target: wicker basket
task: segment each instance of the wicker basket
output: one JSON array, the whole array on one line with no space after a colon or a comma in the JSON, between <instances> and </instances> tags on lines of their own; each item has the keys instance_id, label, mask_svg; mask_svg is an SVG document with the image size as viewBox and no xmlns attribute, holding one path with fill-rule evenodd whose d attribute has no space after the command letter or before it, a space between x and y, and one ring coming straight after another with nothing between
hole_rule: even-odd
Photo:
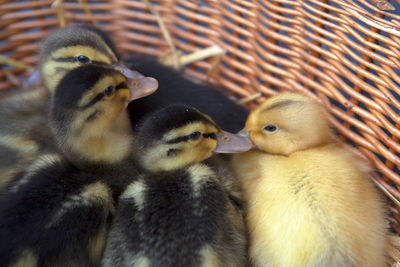
<instances>
[{"instance_id":1,"label":"wicker basket","mask_svg":"<svg viewBox=\"0 0 400 267\"><path fill-rule=\"evenodd\" d=\"M364 1L326 0L293 1L287 0L265 1L223 0L166 0L151 2L162 18L176 48L186 54L198 51L210 46L217 45L227 51L210 78L207 71L213 66L213 58L195 62L185 68L186 72L195 77L224 87L236 97L254 99L250 104L261 101L280 90L300 91L318 97L331 112L331 121L343 139L355 145L376 167L376 178L382 188L392 195L394 202L400 199L400 115L400 26L399 5L392 0L393 6L385 0ZM148 10L148 1L134 0L97 1L25 0L18 1L0 0L0 51L2 58L15 59L26 64L15 62L0 64L0 90L7 90L18 84L18 79L29 72L36 62L39 42L55 28L66 24L96 22L98 26L111 33L122 56L135 52L161 57L171 51L171 46L164 37L157 22L158 17ZM400 207L392 202L391 226L400 233Z\"/></svg>"}]
</instances>

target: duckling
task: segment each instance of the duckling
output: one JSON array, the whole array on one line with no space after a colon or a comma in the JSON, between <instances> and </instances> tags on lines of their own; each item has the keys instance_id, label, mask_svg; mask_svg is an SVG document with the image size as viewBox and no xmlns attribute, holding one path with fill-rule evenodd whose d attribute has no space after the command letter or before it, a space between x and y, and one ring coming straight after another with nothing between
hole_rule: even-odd
<instances>
[{"instance_id":1,"label":"duckling","mask_svg":"<svg viewBox=\"0 0 400 267\"><path fill-rule=\"evenodd\" d=\"M70 70L79 66L91 63L100 64L108 64L117 63L117 57L115 54L102 37L107 35L100 35L96 32L87 28L73 26L61 29L50 35L43 44L40 54L39 71L40 69L41 78L46 88L53 92L61 78Z\"/></svg>"},{"instance_id":2,"label":"duckling","mask_svg":"<svg viewBox=\"0 0 400 267\"><path fill-rule=\"evenodd\" d=\"M134 156L141 174L128 185L120 197L118 209L111 228L102 265L109 266L246 266L246 234L242 209L236 204L241 202L240 192L233 177L227 168L210 158L215 153L232 153L249 150L251 146L250 140L220 130L210 117L186 105L171 105L147 115L140 125L134 141Z\"/></svg>"},{"instance_id":3,"label":"duckling","mask_svg":"<svg viewBox=\"0 0 400 267\"><path fill-rule=\"evenodd\" d=\"M48 37L44 43L44 45L52 43L57 40L67 46L74 47L73 49L80 55L87 57L89 62L93 60L103 63L112 62L116 62L119 57L117 51L113 42L109 35L100 29L93 26L83 25L69 26L63 29L57 31ZM32 88L39 85L41 82L41 76L47 76L45 75L41 75L41 68L44 64L43 60L40 60L39 68L38 68L27 78L23 82L23 87ZM47 50L51 54L55 48L47 47L48 48L41 48L43 54L48 54L43 52ZM86 55L90 46L96 51L89 52L93 57ZM80 63L87 64L83 61L88 61L81 56ZM107 58L106 62L103 62L104 57L101 57L101 54ZM68 66L67 64L62 67Z\"/></svg>"},{"instance_id":4,"label":"duckling","mask_svg":"<svg viewBox=\"0 0 400 267\"><path fill-rule=\"evenodd\" d=\"M133 126L137 125L143 116L161 107L176 103L191 105L212 117L221 128L231 132L237 132L242 129L248 114L247 109L231 100L218 88L214 88L208 85L193 82L187 79L180 73L168 67L162 65L156 61L148 57L140 56L134 56L124 61L129 68L137 71L146 76L151 76L158 80L160 86L156 93L150 96L131 103L128 108L130 113Z\"/></svg>"},{"instance_id":5,"label":"duckling","mask_svg":"<svg viewBox=\"0 0 400 267\"><path fill-rule=\"evenodd\" d=\"M243 186L250 240L249 251L251 261L256 266L385 266L386 230L384 203L368 177L369 165L333 137L326 112L320 104L308 97L294 93L283 93L270 98L250 113L245 125L247 131L256 149L233 157L232 166Z\"/></svg>"},{"instance_id":6,"label":"duckling","mask_svg":"<svg viewBox=\"0 0 400 267\"><path fill-rule=\"evenodd\" d=\"M29 167L24 175L11 183L9 189L0 195L0 266L98 266L104 249L108 226L115 208L114 199L115 193L124 181L132 176L136 176L134 164L129 164L133 140L129 118L126 109L129 101L138 96L138 92L131 92L127 86L127 79L118 71L106 66L90 64L72 70L59 82L52 101L50 119L50 127L59 147L59 153L50 153L43 155Z\"/></svg>"},{"instance_id":7,"label":"duckling","mask_svg":"<svg viewBox=\"0 0 400 267\"><path fill-rule=\"evenodd\" d=\"M109 38L107 39L105 34L99 34L102 31L74 26L61 29L50 35L43 44L40 55L39 69L43 86L38 86L21 90L0 99L0 149L0 188L9 182L14 175L27 167L39 154L52 152L55 144L47 126L47 115L49 111L49 101L57 85L67 72L79 66L89 64L118 64L117 57L114 52L107 44L112 44ZM14 153L12 157L17 159L11 164L2 155L10 152ZM132 79L150 81L137 73L128 73ZM118 65L118 69L127 72L122 65Z\"/></svg>"}]
</instances>

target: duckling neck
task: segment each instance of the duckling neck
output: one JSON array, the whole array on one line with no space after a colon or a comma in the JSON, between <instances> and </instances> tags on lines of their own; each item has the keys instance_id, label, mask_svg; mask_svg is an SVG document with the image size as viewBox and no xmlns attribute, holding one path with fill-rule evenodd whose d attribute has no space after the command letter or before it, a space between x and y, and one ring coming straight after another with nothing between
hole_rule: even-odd
<instances>
[{"instance_id":1,"label":"duckling neck","mask_svg":"<svg viewBox=\"0 0 400 267\"><path fill-rule=\"evenodd\" d=\"M76 156L85 162L96 163L102 162L109 164L115 164L127 159L131 152L133 144L133 136L129 118L126 112L123 112L103 133L90 136L83 138L78 135L73 139L77 141L70 142L70 149L72 153L72 157Z\"/></svg>"}]
</instances>

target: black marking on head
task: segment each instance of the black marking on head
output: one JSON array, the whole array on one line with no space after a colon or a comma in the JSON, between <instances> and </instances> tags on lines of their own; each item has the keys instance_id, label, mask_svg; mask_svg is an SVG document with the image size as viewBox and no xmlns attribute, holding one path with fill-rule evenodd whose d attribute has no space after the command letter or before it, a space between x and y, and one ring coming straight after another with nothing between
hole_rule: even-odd
<instances>
[{"instance_id":1,"label":"black marking on head","mask_svg":"<svg viewBox=\"0 0 400 267\"><path fill-rule=\"evenodd\" d=\"M200 138L200 137L207 138L215 139L216 140L217 138L215 133L207 133L203 134L200 132L194 132L188 135L178 137L168 141L167 143L170 144L174 144L182 142L186 142L190 140L196 140ZM193 133L198 133L194 137Z\"/></svg>"},{"instance_id":2,"label":"black marking on head","mask_svg":"<svg viewBox=\"0 0 400 267\"><path fill-rule=\"evenodd\" d=\"M90 102L85 105L80 107L82 109L86 109L91 106L92 106L98 102L102 99L103 99L104 95L103 93L99 93L101 94L97 94Z\"/></svg>"},{"instance_id":3,"label":"black marking on head","mask_svg":"<svg viewBox=\"0 0 400 267\"><path fill-rule=\"evenodd\" d=\"M78 61L76 57L70 57L56 58L52 57L52 60L56 62L72 62L70 63L76 62Z\"/></svg>"},{"instance_id":4,"label":"black marking on head","mask_svg":"<svg viewBox=\"0 0 400 267\"><path fill-rule=\"evenodd\" d=\"M109 64L102 62L98 61L89 59L90 58L86 57L88 61L86 62L83 61L85 60L79 60L79 58L80 56L76 57L66 57L56 58L52 57L52 60L56 62L60 62L64 63L68 62L72 63L79 62L82 64L90 64L88 63L94 64L106 66Z\"/></svg>"},{"instance_id":5,"label":"black marking on head","mask_svg":"<svg viewBox=\"0 0 400 267\"><path fill-rule=\"evenodd\" d=\"M169 149L167 152L167 156L174 156L178 155L181 151L180 149Z\"/></svg>"},{"instance_id":6,"label":"black marking on head","mask_svg":"<svg viewBox=\"0 0 400 267\"><path fill-rule=\"evenodd\" d=\"M171 140L168 141L167 144L174 144L182 142L186 142L190 139L188 135L184 136L180 136Z\"/></svg>"},{"instance_id":7,"label":"black marking on head","mask_svg":"<svg viewBox=\"0 0 400 267\"><path fill-rule=\"evenodd\" d=\"M188 105L180 104L174 104L158 110L152 113L147 117L143 120L139 126L138 135L144 138L160 138L167 132L173 129L179 128L184 126L190 123L201 122L212 125L218 129L217 125L198 110ZM190 137L182 137L182 139L176 140L170 140L171 143L185 141Z\"/></svg>"},{"instance_id":8,"label":"black marking on head","mask_svg":"<svg viewBox=\"0 0 400 267\"><path fill-rule=\"evenodd\" d=\"M107 91L109 87L106 87L104 91L95 96L90 102L85 105L80 107L81 109L85 109L91 106L92 106L101 100L106 96L109 94L105 91ZM116 86L114 90L116 91L117 90L125 88L128 88L125 82L123 82Z\"/></svg>"},{"instance_id":9,"label":"black marking on head","mask_svg":"<svg viewBox=\"0 0 400 267\"><path fill-rule=\"evenodd\" d=\"M73 27L67 27L59 30L50 35L45 41L41 50L41 59L45 59L53 52L61 48L80 45L84 46L88 46L93 48L98 51L106 55L110 58L113 58L107 49L106 42L102 42L102 36L95 32L83 27L71 26Z\"/></svg>"},{"instance_id":10,"label":"black marking on head","mask_svg":"<svg viewBox=\"0 0 400 267\"><path fill-rule=\"evenodd\" d=\"M217 136L216 133L206 133L202 135L204 136L202 137L206 138L210 138L216 140L217 140Z\"/></svg>"},{"instance_id":11,"label":"black marking on head","mask_svg":"<svg viewBox=\"0 0 400 267\"><path fill-rule=\"evenodd\" d=\"M113 69L91 64L81 66L70 71L62 78L57 87L53 97L52 110L53 120L65 123L66 115L70 116L70 112L76 109L79 109L78 104L83 95L88 91L101 79L107 75L113 75L120 72ZM101 93L101 98L98 94L88 104L81 108L86 108L92 105L101 99L103 97Z\"/></svg>"},{"instance_id":12,"label":"black marking on head","mask_svg":"<svg viewBox=\"0 0 400 267\"><path fill-rule=\"evenodd\" d=\"M118 72L110 68L106 68L101 66L89 64L91 65L87 65L81 66L70 71L62 78L57 86L54 97L54 104L58 106L69 108L77 107L79 101L85 93L91 89L100 79L107 75L111 75Z\"/></svg>"},{"instance_id":13,"label":"black marking on head","mask_svg":"<svg viewBox=\"0 0 400 267\"><path fill-rule=\"evenodd\" d=\"M127 89L128 87L127 83L125 82L121 82L123 83L118 84L116 88L116 90L123 89Z\"/></svg>"}]
</instances>

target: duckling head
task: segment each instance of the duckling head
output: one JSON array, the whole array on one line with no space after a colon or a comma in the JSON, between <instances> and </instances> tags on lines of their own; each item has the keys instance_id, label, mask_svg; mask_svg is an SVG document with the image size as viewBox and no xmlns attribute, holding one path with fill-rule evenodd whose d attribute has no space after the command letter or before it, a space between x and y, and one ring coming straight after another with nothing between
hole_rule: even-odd
<instances>
[{"instance_id":1,"label":"duckling head","mask_svg":"<svg viewBox=\"0 0 400 267\"><path fill-rule=\"evenodd\" d=\"M249 135L255 147L268 153L288 155L294 152L325 144L331 139L331 133L327 116L323 107L318 103L312 99L303 95L295 93L282 93L268 99L254 110L250 114L246 122L245 129Z\"/></svg>"},{"instance_id":2,"label":"duckling head","mask_svg":"<svg viewBox=\"0 0 400 267\"><path fill-rule=\"evenodd\" d=\"M175 104L166 107L154 112L145 118L139 125L135 139L135 158L140 166L147 171L152 172L169 171L179 169L191 164L198 163L210 157L215 153L235 153L249 150L252 144L248 138L232 134L221 130L210 117L189 106L180 104Z\"/></svg>"},{"instance_id":3,"label":"duckling head","mask_svg":"<svg viewBox=\"0 0 400 267\"><path fill-rule=\"evenodd\" d=\"M151 93L146 87L137 87L133 92L128 86L129 80L117 70L105 65L89 64L73 69L64 76L59 83L52 99L50 126L59 145L64 154L71 159L76 159L80 162L102 162L113 163L122 160L128 155L132 146L132 137L130 121L125 109L130 101Z\"/></svg>"},{"instance_id":4,"label":"duckling head","mask_svg":"<svg viewBox=\"0 0 400 267\"><path fill-rule=\"evenodd\" d=\"M39 67L40 75L45 86L49 91L53 93L58 83L65 74L70 70L79 66L86 65L91 63L104 64L112 64L117 62L117 56L104 39L98 32L87 27L71 26L59 30L50 35L43 44L40 55L40 62Z\"/></svg>"}]
</instances>

